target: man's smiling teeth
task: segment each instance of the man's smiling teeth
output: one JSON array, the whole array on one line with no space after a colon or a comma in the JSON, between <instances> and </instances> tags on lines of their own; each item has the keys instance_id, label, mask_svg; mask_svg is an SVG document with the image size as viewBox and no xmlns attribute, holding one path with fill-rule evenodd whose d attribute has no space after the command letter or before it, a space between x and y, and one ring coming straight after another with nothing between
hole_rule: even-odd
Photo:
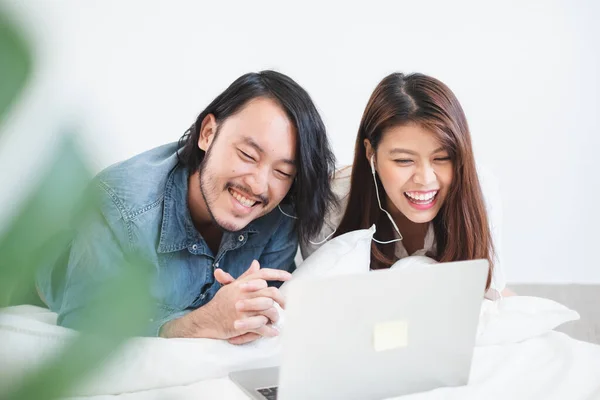
<instances>
[{"instance_id":1,"label":"man's smiling teeth","mask_svg":"<svg viewBox=\"0 0 600 400\"><path fill-rule=\"evenodd\" d=\"M405 192L405 194L409 199L414 200L421 202L431 202L438 192L439 191L432 191L430 192L425 193L411 192Z\"/></svg>"},{"instance_id":2,"label":"man's smiling teeth","mask_svg":"<svg viewBox=\"0 0 600 400\"><path fill-rule=\"evenodd\" d=\"M244 206L247 207L251 207L255 205L257 201L251 200L249 199L232 190L229 190L230 194L239 202Z\"/></svg>"}]
</instances>

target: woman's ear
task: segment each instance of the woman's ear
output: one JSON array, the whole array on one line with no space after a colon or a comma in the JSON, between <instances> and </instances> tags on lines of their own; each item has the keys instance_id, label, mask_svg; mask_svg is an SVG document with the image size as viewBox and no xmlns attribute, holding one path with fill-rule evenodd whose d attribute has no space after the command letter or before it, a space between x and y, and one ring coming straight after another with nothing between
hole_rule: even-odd
<instances>
[{"instance_id":1,"label":"woman's ear","mask_svg":"<svg viewBox=\"0 0 600 400\"><path fill-rule=\"evenodd\" d=\"M370 142L369 139L364 139L363 143L364 143L365 148L365 152L368 163L371 164L371 160L374 156L374 154L375 154ZM374 159L373 162L374 164Z\"/></svg>"},{"instance_id":2,"label":"woman's ear","mask_svg":"<svg viewBox=\"0 0 600 400\"><path fill-rule=\"evenodd\" d=\"M374 152L369 139L364 139L363 143L364 143L365 148L366 152L366 156L369 161L371 158L374 154Z\"/></svg>"},{"instance_id":3,"label":"woman's ear","mask_svg":"<svg viewBox=\"0 0 600 400\"><path fill-rule=\"evenodd\" d=\"M206 152L210 146L216 134L217 130L217 123L215 118L213 114L208 114L203 120L200 129L198 140L198 147L202 150Z\"/></svg>"}]
</instances>

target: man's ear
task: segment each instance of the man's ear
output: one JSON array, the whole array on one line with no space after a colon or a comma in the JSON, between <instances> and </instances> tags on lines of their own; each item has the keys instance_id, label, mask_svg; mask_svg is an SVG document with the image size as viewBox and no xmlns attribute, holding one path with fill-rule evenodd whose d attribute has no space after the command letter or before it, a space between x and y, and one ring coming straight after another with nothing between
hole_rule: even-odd
<instances>
[{"instance_id":1,"label":"man's ear","mask_svg":"<svg viewBox=\"0 0 600 400\"><path fill-rule=\"evenodd\" d=\"M198 147L202 150L206 152L210 146L216 134L218 125L215 118L213 114L208 114L203 120L200 129L198 141Z\"/></svg>"}]
</instances>

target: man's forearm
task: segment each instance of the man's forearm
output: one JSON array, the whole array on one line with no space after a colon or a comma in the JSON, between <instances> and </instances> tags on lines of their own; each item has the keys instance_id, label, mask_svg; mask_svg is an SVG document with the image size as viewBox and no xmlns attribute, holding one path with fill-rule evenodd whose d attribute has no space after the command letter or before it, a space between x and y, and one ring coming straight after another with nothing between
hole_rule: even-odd
<instances>
[{"instance_id":1,"label":"man's forearm","mask_svg":"<svg viewBox=\"0 0 600 400\"><path fill-rule=\"evenodd\" d=\"M209 303L181 317L166 323L160 328L160 337L167 338L219 338L217 326L217 321Z\"/></svg>"}]
</instances>

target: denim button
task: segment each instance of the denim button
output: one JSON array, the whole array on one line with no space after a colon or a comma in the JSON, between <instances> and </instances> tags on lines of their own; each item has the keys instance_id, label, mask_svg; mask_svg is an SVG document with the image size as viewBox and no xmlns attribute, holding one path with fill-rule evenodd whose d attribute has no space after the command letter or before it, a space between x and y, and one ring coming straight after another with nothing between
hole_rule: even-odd
<instances>
[{"instance_id":1,"label":"denim button","mask_svg":"<svg viewBox=\"0 0 600 400\"><path fill-rule=\"evenodd\" d=\"M194 251L197 250L198 246L199 245L195 244L192 246L192 248Z\"/></svg>"},{"instance_id":2,"label":"denim button","mask_svg":"<svg viewBox=\"0 0 600 400\"><path fill-rule=\"evenodd\" d=\"M244 236L242 235L241 234L238 238L238 239L240 242L244 240Z\"/></svg>"}]
</instances>

